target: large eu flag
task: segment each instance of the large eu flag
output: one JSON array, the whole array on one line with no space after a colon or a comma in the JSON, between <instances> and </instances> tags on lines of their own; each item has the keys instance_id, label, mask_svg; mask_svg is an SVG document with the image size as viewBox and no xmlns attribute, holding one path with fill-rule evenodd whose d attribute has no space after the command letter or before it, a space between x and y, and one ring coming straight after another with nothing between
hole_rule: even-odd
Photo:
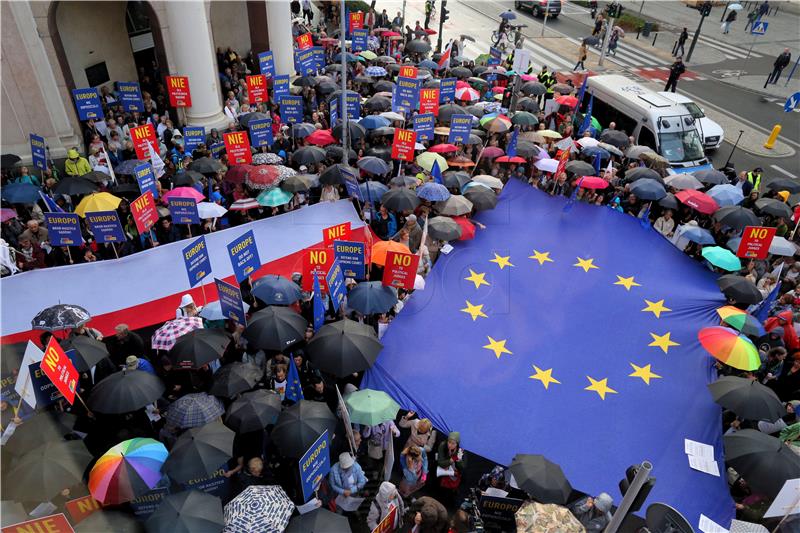
<instances>
[{"instance_id":1,"label":"large eu flag","mask_svg":"<svg viewBox=\"0 0 800 533\"><path fill-rule=\"evenodd\" d=\"M722 524L728 524L734 513L726 482L721 435L721 413L705 386L716 378L713 362L696 340L698 329L719 323L714 309L725 304L711 272L688 258L652 229L644 228L637 219L608 208L578 203L568 212L562 211L566 198L549 196L512 179L507 185L496 208L477 217L487 228L478 232L474 240L459 242L450 254L441 257L426 280L425 291L415 291L383 338L384 348L373 368L367 373L364 386L389 392L401 405L431 419L438 429L461 432L463 447L507 466L516 453L542 454L560 465L575 488L594 495L604 490L620 501L617 485L627 467L649 459L657 482L646 503L663 502L673 505L696 527L701 513ZM685 438L713 445L721 476L717 477L690 469L684 446Z\"/></svg>"}]
</instances>

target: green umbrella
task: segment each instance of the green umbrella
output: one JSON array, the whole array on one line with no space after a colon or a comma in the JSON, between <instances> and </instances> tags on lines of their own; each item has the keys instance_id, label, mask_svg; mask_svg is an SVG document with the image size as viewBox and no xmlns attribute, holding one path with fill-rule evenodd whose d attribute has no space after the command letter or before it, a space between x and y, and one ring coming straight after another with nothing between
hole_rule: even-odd
<instances>
[{"instance_id":1,"label":"green umbrella","mask_svg":"<svg viewBox=\"0 0 800 533\"><path fill-rule=\"evenodd\" d=\"M272 207L276 207L284 205L292 199L293 194L285 191L279 188L275 188L262 192L257 198L258 203L263 206Z\"/></svg>"},{"instance_id":2,"label":"green umbrella","mask_svg":"<svg viewBox=\"0 0 800 533\"><path fill-rule=\"evenodd\" d=\"M593 127L598 132L602 130L602 127L599 121L593 116L591 118L591 127Z\"/></svg>"},{"instance_id":3,"label":"green umbrella","mask_svg":"<svg viewBox=\"0 0 800 533\"><path fill-rule=\"evenodd\" d=\"M476 57L474 61L475 65L486 65L490 56L489 54L480 54L480 55Z\"/></svg>"},{"instance_id":4,"label":"green umbrella","mask_svg":"<svg viewBox=\"0 0 800 533\"><path fill-rule=\"evenodd\" d=\"M363 389L346 395L344 399L349 411L351 420L354 423L370 426L374 426L390 420L394 420L400 406L386 392L367 389Z\"/></svg>"},{"instance_id":5,"label":"green umbrella","mask_svg":"<svg viewBox=\"0 0 800 533\"><path fill-rule=\"evenodd\" d=\"M702 255L708 262L717 267L727 271L734 272L741 270L742 266L738 257L729 250L718 246L712 246L702 248Z\"/></svg>"}]
</instances>

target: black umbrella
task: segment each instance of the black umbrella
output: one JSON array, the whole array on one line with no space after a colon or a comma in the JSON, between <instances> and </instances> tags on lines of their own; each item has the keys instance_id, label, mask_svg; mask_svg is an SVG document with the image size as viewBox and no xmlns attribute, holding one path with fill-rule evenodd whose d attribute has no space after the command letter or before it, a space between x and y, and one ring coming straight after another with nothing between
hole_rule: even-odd
<instances>
[{"instance_id":1,"label":"black umbrella","mask_svg":"<svg viewBox=\"0 0 800 533\"><path fill-rule=\"evenodd\" d=\"M440 86L440 80L436 78L430 78L423 83L422 87L425 88L439 88Z\"/></svg>"},{"instance_id":2,"label":"black umbrella","mask_svg":"<svg viewBox=\"0 0 800 533\"><path fill-rule=\"evenodd\" d=\"M531 142L523 141L519 141L517 145L517 155L524 158L530 158L534 157L539 154L542 150L537 146Z\"/></svg>"},{"instance_id":3,"label":"black umbrella","mask_svg":"<svg viewBox=\"0 0 800 533\"><path fill-rule=\"evenodd\" d=\"M467 140L464 144L467 145L474 145L483 144L481 137L473 133L471 134L470 134Z\"/></svg>"},{"instance_id":4,"label":"black umbrella","mask_svg":"<svg viewBox=\"0 0 800 533\"><path fill-rule=\"evenodd\" d=\"M527 96L533 95L538 96L545 94L547 91L546 87L541 83L537 81L528 81L522 85L521 90L522 93Z\"/></svg>"},{"instance_id":5,"label":"black umbrella","mask_svg":"<svg viewBox=\"0 0 800 533\"><path fill-rule=\"evenodd\" d=\"M129 196L135 198L141 195L141 190L137 184L129 183L122 183L117 185L113 186L111 190L113 194L120 196Z\"/></svg>"},{"instance_id":6,"label":"black umbrella","mask_svg":"<svg viewBox=\"0 0 800 533\"><path fill-rule=\"evenodd\" d=\"M263 376L264 372L261 368L251 363L245 363L236 361L222 366L214 375L213 383L209 391L210 394L223 397L232 398L238 394L252 389Z\"/></svg>"},{"instance_id":7,"label":"black umbrella","mask_svg":"<svg viewBox=\"0 0 800 533\"><path fill-rule=\"evenodd\" d=\"M460 189L467 183L472 179L469 173L461 171L448 171L443 174L444 182L446 187Z\"/></svg>"},{"instance_id":8,"label":"black umbrella","mask_svg":"<svg viewBox=\"0 0 800 533\"><path fill-rule=\"evenodd\" d=\"M473 208L478 211L493 209L497 203L497 195L490 189L480 186L475 186L466 191L467 192L463 196L473 203Z\"/></svg>"},{"instance_id":9,"label":"black umbrella","mask_svg":"<svg viewBox=\"0 0 800 533\"><path fill-rule=\"evenodd\" d=\"M351 529L347 517L330 511L324 508L318 508L310 512L292 518L284 532L285 533L351 533Z\"/></svg>"},{"instance_id":10,"label":"black umbrella","mask_svg":"<svg viewBox=\"0 0 800 533\"><path fill-rule=\"evenodd\" d=\"M465 108L467 112L468 113L478 118L481 118L485 113L485 109L482 107L475 105L470 105Z\"/></svg>"},{"instance_id":11,"label":"black umbrella","mask_svg":"<svg viewBox=\"0 0 800 533\"><path fill-rule=\"evenodd\" d=\"M594 175L595 170L592 165L584 161L579 161L576 160L567 162L565 168L567 172L573 176L589 176Z\"/></svg>"},{"instance_id":12,"label":"black umbrella","mask_svg":"<svg viewBox=\"0 0 800 533\"><path fill-rule=\"evenodd\" d=\"M342 90L338 89L332 93L326 98L329 103L334 99L338 99L341 103ZM346 94L360 99L361 95L357 92L352 90L348 90Z\"/></svg>"},{"instance_id":13,"label":"black umbrella","mask_svg":"<svg viewBox=\"0 0 800 533\"><path fill-rule=\"evenodd\" d=\"M21 161L21 159L18 155L14 154L2 154L0 157L0 167L5 168L9 167L13 167L17 162Z\"/></svg>"},{"instance_id":14,"label":"black umbrella","mask_svg":"<svg viewBox=\"0 0 800 533\"><path fill-rule=\"evenodd\" d=\"M645 167L639 167L626 171L624 182L628 183L632 183L638 180L647 179L659 182L663 185L664 181L660 174L656 170Z\"/></svg>"},{"instance_id":15,"label":"black umbrella","mask_svg":"<svg viewBox=\"0 0 800 533\"><path fill-rule=\"evenodd\" d=\"M4 527L27 521L31 519L27 512L21 503L8 500L2 500L0 503L0 526Z\"/></svg>"},{"instance_id":16,"label":"black umbrella","mask_svg":"<svg viewBox=\"0 0 800 533\"><path fill-rule=\"evenodd\" d=\"M572 490L570 483L566 478L560 466L550 461L541 455L517 454L513 459L509 469L519 487L530 495L538 502L543 503L565 504Z\"/></svg>"},{"instance_id":17,"label":"black umbrella","mask_svg":"<svg viewBox=\"0 0 800 533\"><path fill-rule=\"evenodd\" d=\"M274 424L281 411L281 398L279 394L270 390L259 389L245 393L228 407L225 424L240 433L245 433L264 429L269 425Z\"/></svg>"},{"instance_id":18,"label":"black umbrella","mask_svg":"<svg viewBox=\"0 0 800 533\"><path fill-rule=\"evenodd\" d=\"M386 111L391 109L391 99L381 96L373 96L364 103L367 110L371 112L376 111Z\"/></svg>"},{"instance_id":19,"label":"black umbrella","mask_svg":"<svg viewBox=\"0 0 800 533\"><path fill-rule=\"evenodd\" d=\"M630 188L630 192L640 199L650 201L654 201L659 200L665 197L667 193L662 184L654 180L646 179L640 179L631 184Z\"/></svg>"},{"instance_id":20,"label":"black umbrella","mask_svg":"<svg viewBox=\"0 0 800 533\"><path fill-rule=\"evenodd\" d=\"M630 144L629 139L626 133L618 130L606 130L601 133L600 138L601 141L616 147L619 148L623 148Z\"/></svg>"},{"instance_id":21,"label":"black umbrella","mask_svg":"<svg viewBox=\"0 0 800 533\"><path fill-rule=\"evenodd\" d=\"M724 437L725 460L728 465L732 467L745 479L755 492L763 494L769 498L774 498L787 480L800 477L800 457L779 439L752 429L744 429Z\"/></svg>"},{"instance_id":22,"label":"black umbrella","mask_svg":"<svg viewBox=\"0 0 800 533\"><path fill-rule=\"evenodd\" d=\"M304 138L316 131L316 127L312 124L303 122L301 123L291 125L291 134L296 138Z\"/></svg>"},{"instance_id":23,"label":"black umbrella","mask_svg":"<svg viewBox=\"0 0 800 533\"><path fill-rule=\"evenodd\" d=\"M234 432L227 428L219 421L213 421L203 426L189 429L181 435L171 449L168 457L163 466L163 470L173 479L179 482L184 483L192 479L203 478L208 476L232 457L233 449Z\"/></svg>"},{"instance_id":24,"label":"black umbrella","mask_svg":"<svg viewBox=\"0 0 800 533\"><path fill-rule=\"evenodd\" d=\"M373 137L378 137L383 136L394 135L395 129L396 128L387 126L388 127L382 127L376 128L369 133Z\"/></svg>"},{"instance_id":25,"label":"black umbrella","mask_svg":"<svg viewBox=\"0 0 800 533\"><path fill-rule=\"evenodd\" d=\"M403 188L408 187L414 186L419 184L419 180L412 176L403 175L401 176L395 176L389 181L389 185Z\"/></svg>"},{"instance_id":26,"label":"black umbrella","mask_svg":"<svg viewBox=\"0 0 800 533\"><path fill-rule=\"evenodd\" d=\"M375 92L387 92L391 93L395 87L395 83L387 80L379 80L373 84L373 88Z\"/></svg>"},{"instance_id":27,"label":"black umbrella","mask_svg":"<svg viewBox=\"0 0 800 533\"><path fill-rule=\"evenodd\" d=\"M744 277L732 274L727 274L718 278L717 282L720 289L725 296L741 304L745 304L749 305L758 303L763 300L763 296L754 283Z\"/></svg>"},{"instance_id":28,"label":"black umbrella","mask_svg":"<svg viewBox=\"0 0 800 533\"><path fill-rule=\"evenodd\" d=\"M331 81L323 80L325 81L320 81L316 87L316 91L322 95L328 95L336 91L337 87L335 83Z\"/></svg>"},{"instance_id":29,"label":"black umbrella","mask_svg":"<svg viewBox=\"0 0 800 533\"><path fill-rule=\"evenodd\" d=\"M143 163L146 163L146 161L135 159L130 160L126 160L122 162L114 168L116 174L129 175L133 175L135 167Z\"/></svg>"},{"instance_id":30,"label":"black umbrella","mask_svg":"<svg viewBox=\"0 0 800 533\"><path fill-rule=\"evenodd\" d=\"M397 291L393 287L385 286L379 281L363 281L350 290L347 297L348 307L353 309L365 315L388 312L398 301Z\"/></svg>"},{"instance_id":31,"label":"black umbrella","mask_svg":"<svg viewBox=\"0 0 800 533\"><path fill-rule=\"evenodd\" d=\"M711 169L706 170L702 170L694 172L693 174L698 180L707 185L715 185L719 184L728 183L729 181L725 174L717 170Z\"/></svg>"},{"instance_id":32,"label":"black umbrella","mask_svg":"<svg viewBox=\"0 0 800 533\"><path fill-rule=\"evenodd\" d=\"M348 124L349 137L350 141L356 141L365 137L366 135L366 128L355 122L349 121ZM338 140L342 140L343 127L343 123L337 123L332 129L333 136Z\"/></svg>"},{"instance_id":33,"label":"black umbrella","mask_svg":"<svg viewBox=\"0 0 800 533\"><path fill-rule=\"evenodd\" d=\"M390 73L398 73L402 65L394 63L396 64L386 64L384 68Z\"/></svg>"},{"instance_id":34,"label":"black umbrella","mask_svg":"<svg viewBox=\"0 0 800 533\"><path fill-rule=\"evenodd\" d=\"M271 435L281 455L290 458L300 458L306 451L319 437L326 429L330 436L334 434L337 423L337 419L325 403L302 399L282 412L279 416Z\"/></svg>"},{"instance_id":35,"label":"black umbrella","mask_svg":"<svg viewBox=\"0 0 800 533\"><path fill-rule=\"evenodd\" d=\"M223 169L222 164L218 160L208 157L201 157L189 164L189 169L203 174L214 174Z\"/></svg>"},{"instance_id":36,"label":"black umbrella","mask_svg":"<svg viewBox=\"0 0 800 533\"><path fill-rule=\"evenodd\" d=\"M238 120L241 126L246 128L249 127L249 123L254 120L259 120L271 118L267 114L259 112L252 112L238 116Z\"/></svg>"},{"instance_id":37,"label":"black umbrella","mask_svg":"<svg viewBox=\"0 0 800 533\"><path fill-rule=\"evenodd\" d=\"M165 387L159 378L147 372L139 370L122 370L103 379L93 387L88 403L92 410L100 413L117 414L132 412L142 408L156 401L163 394Z\"/></svg>"},{"instance_id":38,"label":"black umbrella","mask_svg":"<svg viewBox=\"0 0 800 533\"><path fill-rule=\"evenodd\" d=\"M71 350L75 350L76 356L72 360L77 371L82 373L91 371L89 370L103 359L109 357L109 353L105 344L92 338L87 337L83 335L79 335L60 343L61 347L66 351Z\"/></svg>"},{"instance_id":39,"label":"black umbrella","mask_svg":"<svg viewBox=\"0 0 800 533\"><path fill-rule=\"evenodd\" d=\"M462 229L460 225L456 223L453 219L446 216L438 216L430 219L429 222L429 233L432 238L444 241L456 240L462 236Z\"/></svg>"},{"instance_id":40,"label":"black umbrella","mask_svg":"<svg viewBox=\"0 0 800 533\"><path fill-rule=\"evenodd\" d=\"M8 441L2 448L4 452L22 455L42 444L48 442L58 442L64 440L65 436L72 433L77 416L66 413L42 412L26 420L19 426L15 430Z\"/></svg>"},{"instance_id":41,"label":"black umbrella","mask_svg":"<svg viewBox=\"0 0 800 533\"><path fill-rule=\"evenodd\" d=\"M353 83L361 83L370 84L374 81L371 77L364 75L358 75L353 78Z\"/></svg>"},{"instance_id":42,"label":"black umbrella","mask_svg":"<svg viewBox=\"0 0 800 533\"><path fill-rule=\"evenodd\" d=\"M426 54L431 51L432 48L430 44L423 40L415 39L408 42L405 47L406 52L417 53L422 54Z\"/></svg>"},{"instance_id":43,"label":"black umbrella","mask_svg":"<svg viewBox=\"0 0 800 533\"><path fill-rule=\"evenodd\" d=\"M342 68L342 65L338 63L334 63L326 66L324 70L326 71L324 72L335 72L333 71L341 72Z\"/></svg>"},{"instance_id":44,"label":"black umbrella","mask_svg":"<svg viewBox=\"0 0 800 533\"><path fill-rule=\"evenodd\" d=\"M771 198L761 198L755 202L756 208L762 213L779 217L790 218L794 215L791 209L787 204L779 200Z\"/></svg>"},{"instance_id":45,"label":"black umbrella","mask_svg":"<svg viewBox=\"0 0 800 533\"><path fill-rule=\"evenodd\" d=\"M360 175L358 170L339 163L327 167L320 175L320 183L334 185L339 184L344 182L341 171L343 168L356 176Z\"/></svg>"},{"instance_id":46,"label":"black umbrella","mask_svg":"<svg viewBox=\"0 0 800 533\"><path fill-rule=\"evenodd\" d=\"M260 349L267 350L282 351L293 344L303 340L308 323L300 314L286 307L269 306L252 315L250 322L244 332L244 336L251 345Z\"/></svg>"},{"instance_id":47,"label":"black umbrella","mask_svg":"<svg viewBox=\"0 0 800 533\"><path fill-rule=\"evenodd\" d=\"M81 483L85 469L92 457L81 440L57 441L45 443L13 461L11 469L3 475L14 482L5 489L5 496L18 501L47 501L55 497L64 489Z\"/></svg>"},{"instance_id":48,"label":"black umbrella","mask_svg":"<svg viewBox=\"0 0 800 533\"><path fill-rule=\"evenodd\" d=\"M340 377L344 377L353 373L365 370L373 364L382 347L373 328L349 319L345 319L323 326L308 343L307 350L310 360L320 369Z\"/></svg>"},{"instance_id":49,"label":"black umbrella","mask_svg":"<svg viewBox=\"0 0 800 533\"><path fill-rule=\"evenodd\" d=\"M222 504L219 498L196 490L191 490L168 495L146 521L146 526L148 533L218 533L225 528L225 523Z\"/></svg>"},{"instance_id":50,"label":"black umbrella","mask_svg":"<svg viewBox=\"0 0 800 533\"><path fill-rule=\"evenodd\" d=\"M716 381L708 385L714 401L724 408L734 412L742 420L766 420L772 422L785 415L786 411L778 397L773 390L754 380L733 376L723 376Z\"/></svg>"},{"instance_id":51,"label":"black umbrella","mask_svg":"<svg viewBox=\"0 0 800 533\"><path fill-rule=\"evenodd\" d=\"M31 321L32 329L39 330L50 331L50 332L76 328L87 323L92 318L87 310L80 306L69 304L58 304L47 308L37 314Z\"/></svg>"},{"instance_id":52,"label":"black umbrella","mask_svg":"<svg viewBox=\"0 0 800 533\"><path fill-rule=\"evenodd\" d=\"M444 124L449 124L452 116L458 114L463 114L467 113L465 108L456 104L451 103L440 106L439 111L438 120Z\"/></svg>"},{"instance_id":53,"label":"black umbrella","mask_svg":"<svg viewBox=\"0 0 800 533\"><path fill-rule=\"evenodd\" d=\"M80 178L83 179L88 180L94 183L99 184L105 182L111 181L111 177L107 174L99 171L92 171L88 173L81 175Z\"/></svg>"},{"instance_id":54,"label":"black umbrella","mask_svg":"<svg viewBox=\"0 0 800 533\"><path fill-rule=\"evenodd\" d=\"M324 149L316 146L304 146L297 149L292 155L292 160L296 163L302 165L310 166L323 161L326 157L326 153Z\"/></svg>"},{"instance_id":55,"label":"black umbrella","mask_svg":"<svg viewBox=\"0 0 800 533\"><path fill-rule=\"evenodd\" d=\"M304 87L313 87L317 85L317 80L312 76L303 76L294 80L292 83L293 86Z\"/></svg>"},{"instance_id":56,"label":"black umbrella","mask_svg":"<svg viewBox=\"0 0 800 533\"><path fill-rule=\"evenodd\" d=\"M280 187L282 190L293 193L307 191L309 188L308 184L301 178L296 175L288 177L281 182Z\"/></svg>"},{"instance_id":57,"label":"black umbrella","mask_svg":"<svg viewBox=\"0 0 800 533\"><path fill-rule=\"evenodd\" d=\"M727 206L719 209L713 214L713 218L719 222L737 231L741 231L747 226L761 226L761 220L749 209L739 206Z\"/></svg>"},{"instance_id":58,"label":"black umbrella","mask_svg":"<svg viewBox=\"0 0 800 533\"><path fill-rule=\"evenodd\" d=\"M584 38L583 38L582 42L587 45L592 46L599 44L600 40L598 37L594 36L588 36Z\"/></svg>"},{"instance_id":59,"label":"black umbrella","mask_svg":"<svg viewBox=\"0 0 800 533\"><path fill-rule=\"evenodd\" d=\"M541 110L537 100L532 98L524 97L519 99L517 103L517 107L521 110L533 113L537 113Z\"/></svg>"},{"instance_id":60,"label":"black umbrella","mask_svg":"<svg viewBox=\"0 0 800 533\"><path fill-rule=\"evenodd\" d=\"M93 512L87 517L83 519L77 524L73 526L76 533L96 533L101 532L128 533L145 533L145 526L132 515L125 512L106 509L98 509Z\"/></svg>"},{"instance_id":61,"label":"black umbrella","mask_svg":"<svg viewBox=\"0 0 800 533\"><path fill-rule=\"evenodd\" d=\"M2 369L2 376L6 376L20 370L21 363L24 357L24 354L27 348L27 342L21 342L17 343L0 345L0 365Z\"/></svg>"},{"instance_id":62,"label":"black umbrella","mask_svg":"<svg viewBox=\"0 0 800 533\"><path fill-rule=\"evenodd\" d=\"M458 66L450 70L450 75L460 78L467 78L472 76L473 74L471 70L467 68L462 66Z\"/></svg>"},{"instance_id":63,"label":"black umbrella","mask_svg":"<svg viewBox=\"0 0 800 533\"><path fill-rule=\"evenodd\" d=\"M98 185L90 180L79 177L67 176L59 181L54 190L56 194L74 195L89 194L98 191Z\"/></svg>"},{"instance_id":64,"label":"black umbrella","mask_svg":"<svg viewBox=\"0 0 800 533\"><path fill-rule=\"evenodd\" d=\"M344 153L344 147L337 145L330 145L325 148L327 158L336 161L341 161ZM352 149L348 149L348 161L353 161L357 159L359 155Z\"/></svg>"},{"instance_id":65,"label":"black umbrella","mask_svg":"<svg viewBox=\"0 0 800 533\"><path fill-rule=\"evenodd\" d=\"M376 146L367 150L364 155L369 156L377 157L385 161L390 162L391 160L391 147L385 146Z\"/></svg>"},{"instance_id":66,"label":"black umbrella","mask_svg":"<svg viewBox=\"0 0 800 533\"><path fill-rule=\"evenodd\" d=\"M380 201L386 208L397 212L414 210L419 204L420 200L415 193L405 188L393 189L384 194Z\"/></svg>"},{"instance_id":67,"label":"black umbrella","mask_svg":"<svg viewBox=\"0 0 800 533\"><path fill-rule=\"evenodd\" d=\"M767 188L771 190L778 191L786 190L792 194L800 192L800 182L797 182L794 180L786 178L777 178L772 180L767 184Z\"/></svg>"},{"instance_id":68,"label":"black umbrella","mask_svg":"<svg viewBox=\"0 0 800 533\"><path fill-rule=\"evenodd\" d=\"M287 306L299 300L302 296L302 292L299 286L292 281L282 276L270 274L262 277L254 284L251 292L253 296L267 305L280 305Z\"/></svg>"},{"instance_id":69,"label":"black umbrella","mask_svg":"<svg viewBox=\"0 0 800 533\"><path fill-rule=\"evenodd\" d=\"M678 201L676 197L672 193L668 193L665 197L658 201L659 205L667 209L678 209Z\"/></svg>"},{"instance_id":70,"label":"black umbrella","mask_svg":"<svg viewBox=\"0 0 800 533\"><path fill-rule=\"evenodd\" d=\"M181 186L191 187L197 183L199 183L203 180L204 176L200 173L196 171L191 170L187 170L177 174L173 178L173 184L177 187L183 187Z\"/></svg>"},{"instance_id":71,"label":"black umbrella","mask_svg":"<svg viewBox=\"0 0 800 533\"><path fill-rule=\"evenodd\" d=\"M230 339L224 330L200 328L180 336L169 352L169 356L175 366L179 368L200 368L204 365L222 357L229 343Z\"/></svg>"}]
</instances>

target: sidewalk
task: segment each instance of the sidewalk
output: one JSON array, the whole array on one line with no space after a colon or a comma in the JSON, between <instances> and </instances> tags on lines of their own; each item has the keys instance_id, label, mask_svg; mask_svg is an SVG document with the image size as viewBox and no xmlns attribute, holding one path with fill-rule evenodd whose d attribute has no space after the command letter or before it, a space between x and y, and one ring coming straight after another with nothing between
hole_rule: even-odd
<instances>
[{"instance_id":1,"label":"sidewalk","mask_svg":"<svg viewBox=\"0 0 800 533\"><path fill-rule=\"evenodd\" d=\"M786 80L792 66L792 64L784 70L782 75L777 84L771 84L764 88L764 83L767 76L757 75L753 75L743 76L738 79L734 77L720 79L721 82L747 90L761 95L766 98L780 100L781 104L792 95L800 91L800 68L798 68L788 86L785 86Z\"/></svg>"}]
</instances>

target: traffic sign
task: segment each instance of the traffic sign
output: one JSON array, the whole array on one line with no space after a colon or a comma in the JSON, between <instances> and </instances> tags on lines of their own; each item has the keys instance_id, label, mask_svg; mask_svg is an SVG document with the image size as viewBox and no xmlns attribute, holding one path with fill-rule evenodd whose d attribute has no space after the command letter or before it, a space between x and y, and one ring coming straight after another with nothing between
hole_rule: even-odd
<instances>
[{"instance_id":1,"label":"traffic sign","mask_svg":"<svg viewBox=\"0 0 800 533\"><path fill-rule=\"evenodd\" d=\"M784 106L784 111L787 112L793 111L800 103L800 92L796 92L787 99Z\"/></svg>"},{"instance_id":2,"label":"traffic sign","mask_svg":"<svg viewBox=\"0 0 800 533\"><path fill-rule=\"evenodd\" d=\"M758 20L753 23L751 30L751 34L756 35L764 35L767 31L768 26L768 22L764 21Z\"/></svg>"}]
</instances>

